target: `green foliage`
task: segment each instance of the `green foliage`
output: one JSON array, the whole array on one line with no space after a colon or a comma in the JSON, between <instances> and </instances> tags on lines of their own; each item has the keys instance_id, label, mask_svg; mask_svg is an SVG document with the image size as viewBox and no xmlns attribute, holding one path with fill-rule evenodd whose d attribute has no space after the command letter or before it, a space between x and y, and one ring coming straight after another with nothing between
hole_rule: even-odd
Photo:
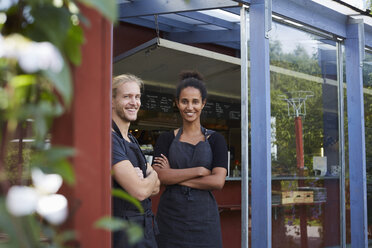
<instances>
[{"instance_id":1,"label":"green foliage","mask_svg":"<svg viewBox=\"0 0 372 248\"><path fill-rule=\"evenodd\" d=\"M95 223L95 227L98 228L104 229L110 231L114 231L125 230L127 234L129 240L128 240L130 244L133 244L139 241L143 238L143 232L142 227L135 223L122 220L122 219L109 216L107 216L102 218Z\"/></svg>"},{"instance_id":2,"label":"green foliage","mask_svg":"<svg viewBox=\"0 0 372 248\"><path fill-rule=\"evenodd\" d=\"M117 2L113 0L106 1L98 0L79 0L80 2L97 9L107 18L112 22L115 22L117 18L118 13L117 12Z\"/></svg>"},{"instance_id":3,"label":"green foliage","mask_svg":"<svg viewBox=\"0 0 372 248\"><path fill-rule=\"evenodd\" d=\"M22 0L8 2L13 4L10 8L0 10L0 14L5 15L6 19L5 23L0 24L0 45L2 50L0 60L0 190L0 233L6 233L6 239L0 241L0 247L66 247L66 242L76 238L74 231L63 231L35 214L18 217L11 215L6 208L5 199L6 190L9 186L17 184L28 186L31 182L30 173L31 168L39 168L45 173L60 174L67 184L73 185L75 181L73 168L69 160L75 153L74 148L53 146L50 141L52 137L50 132L54 119L62 115L70 108L73 97L72 79L70 69L70 64L77 66L81 64L81 46L85 41L83 29L81 23L88 24L88 20L80 13L79 6L85 5L96 9L113 22L117 19L116 0L81 0L79 5L73 0ZM135 240L140 237L136 227L130 227L129 231ZM129 223L124 223L121 227L129 228Z\"/></svg>"},{"instance_id":4,"label":"green foliage","mask_svg":"<svg viewBox=\"0 0 372 248\"><path fill-rule=\"evenodd\" d=\"M30 215L21 217L15 217L9 214L6 209L4 199L0 196L0 232L8 234L6 240L2 240L0 243L0 247L8 248L15 247L33 247L44 248L51 247L60 248L65 247L64 244L69 241L75 238L74 232L68 231L57 232L54 227L47 225L43 222L39 221L34 215Z\"/></svg>"},{"instance_id":5,"label":"green foliage","mask_svg":"<svg viewBox=\"0 0 372 248\"><path fill-rule=\"evenodd\" d=\"M70 17L71 15L67 8L57 8L51 4L36 4L32 6L30 13L35 20L27 26L24 33L30 38L35 41L48 41L52 43L60 49L63 47L63 42L64 42L68 32L71 28L72 24Z\"/></svg>"},{"instance_id":6,"label":"green foliage","mask_svg":"<svg viewBox=\"0 0 372 248\"><path fill-rule=\"evenodd\" d=\"M73 185L75 181L74 173L67 158L73 156L75 153L74 149L66 147L58 147L54 146L54 147L49 148L34 153L30 161L30 166L40 168L44 172L50 174L57 174L61 175L65 182L71 185Z\"/></svg>"},{"instance_id":7,"label":"green foliage","mask_svg":"<svg viewBox=\"0 0 372 248\"><path fill-rule=\"evenodd\" d=\"M51 71L43 71L45 78L49 79L51 83L59 93L62 97L66 106L69 106L71 103L73 95L72 90L71 78L70 71L67 65L65 64L62 69L60 73L55 73ZM79 57L73 59L79 61L82 59Z\"/></svg>"},{"instance_id":8,"label":"green foliage","mask_svg":"<svg viewBox=\"0 0 372 248\"><path fill-rule=\"evenodd\" d=\"M81 27L73 25L69 30L67 34L66 40L65 40L63 49L66 51L66 54L70 60L74 65L80 65L81 61L81 57L80 44L84 43L83 31Z\"/></svg>"},{"instance_id":9,"label":"green foliage","mask_svg":"<svg viewBox=\"0 0 372 248\"><path fill-rule=\"evenodd\" d=\"M133 244L139 241L143 238L143 232L142 227L135 223L116 217L106 216L101 218L95 223L95 227L98 228L113 232L115 231L124 230L127 234L129 243ZM140 202L131 196L126 192L122 190L118 189L112 189L111 195L125 200L133 204L139 210L141 214L144 214L144 210Z\"/></svg>"},{"instance_id":10,"label":"green foliage","mask_svg":"<svg viewBox=\"0 0 372 248\"><path fill-rule=\"evenodd\" d=\"M142 206L139 201L134 198L124 191L119 189L112 189L112 194L114 197L118 197L128 201L130 202L137 207L140 212L143 213L144 211Z\"/></svg>"}]
</instances>

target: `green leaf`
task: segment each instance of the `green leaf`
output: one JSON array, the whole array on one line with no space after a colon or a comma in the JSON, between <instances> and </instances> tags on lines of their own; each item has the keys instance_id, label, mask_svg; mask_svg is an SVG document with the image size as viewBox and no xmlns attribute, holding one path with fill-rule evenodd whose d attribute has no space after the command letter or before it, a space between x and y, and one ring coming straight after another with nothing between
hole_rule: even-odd
<instances>
[{"instance_id":1,"label":"green leaf","mask_svg":"<svg viewBox=\"0 0 372 248\"><path fill-rule=\"evenodd\" d=\"M128 240L130 244L134 244L141 240L143 236L143 229L138 225L131 224L128 228L127 231Z\"/></svg>"},{"instance_id":2,"label":"green leaf","mask_svg":"<svg viewBox=\"0 0 372 248\"><path fill-rule=\"evenodd\" d=\"M0 88L0 110L3 109L7 109L9 105L8 100L9 102L9 99L7 91L6 91L2 88Z\"/></svg>"},{"instance_id":3,"label":"green leaf","mask_svg":"<svg viewBox=\"0 0 372 248\"><path fill-rule=\"evenodd\" d=\"M15 88L23 87L28 86L36 83L34 75L24 74L22 75L20 75L13 77L11 81L10 80L10 85L14 87Z\"/></svg>"},{"instance_id":4,"label":"green leaf","mask_svg":"<svg viewBox=\"0 0 372 248\"><path fill-rule=\"evenodd\" d=\"M17 108L11 109L12 112L10 116L12 116L18 120L23 120L27 118L30 118L34 120L32 124L33 132L36 143L35 142L36 146L40 146L43 147L45 142L45 138L49 131L53 118L62 114L63 110L59 103L54 103L55 99L48 99L46 94L40 94L40 99L42 95L44 97L36 104L29 103L27 104L24 103Z\"/></svg>"},{"instance_id":5,"label":"green leaf","mask_svg":"<svg viewBox=\"0 0 372 248\"><path fill-rule=\"evenodd\" d=\"M32 247L37 247L39 242L40 242L41 228L39 223L37 220L35 215L29 215L19 218L21 221L22 228L24 229L24 232L28 240L28 243L31 244Z\"/></svg>"},{"instance_id":6,"label":"green leaf","mask_svg":"<svg viewBox=\"0 0 372 248\"><path fill-rule=\"evenodd\" d=\"M61 95L65 104L68 106L72 103L71 102L73 94L72 84L70 70L66 62L65 61L62 71L58 73L55 73L49 70L45 71L43 71L43 74L52 81L52 83L57 90Z\"/></svg>"},{"instance_id":7,"label":"green leaf","mask_svg":"<svg viewBox=\"0 0 372 248\"><path fill-rule=\"evenodd\" d=\"M13 237L17 237L17 233L15 228L13 224L12 223L12 218L6 208L5 201L5 199L1 197L0 200L0 213L1 211L0 218L0 230L8 235L9 235L10 240Z\"/></svg>"},{"instance_id":8,"label":"green leaf","mask_svg":"<svg viewBox=\"0 0 372 248\"><path fill-rule=\"evenodd\" d=\"M94 223L94 227L104 229L110 231L116 231L124 229L128 226L127 222L119 218L117 218L109 216L106 216L101 218Z\"/></svg>"},{"instance_id":9,"label":"green leaf","mask_svg":"<svg viewBox=\"0 0 372 248\"><path fill-rule=\"evenodd\" d=\"M136 199L130 195L126 192L122 190L118 189L112 189L112 196L121 198L130 202L137 207L140 212L143 213L144 213L143 207L142 206L140 202Z\"/></svg>"},{"instance_id":10,"label":"green leaf","mask_svg":"<svg viewBox=\"0 0 372 248\"><path fill-rule=\"evenodd\" d=\"M74 172L70 163L67 158L71 157L75 154L75 150L71 148L65 147L53 147L46 150L35 153L31 155L31 162L30 160L31 167L36 167L41 169L45 173L55 173L61 175L65 182L71 185L74 184L75 180Z\"/></svg>"},{"instance_id":11,"label":"green leaf","mask_svg":"<svg viewBox=\"0 0 372 248\"><path fill-rule=\"evenodd\" d=\"M142 227L135 223L123 220L119 218L109 216L103 217L102 218L95 222L94 227L99 228L110 231L115 231L124 230L127 234L128 240L130 244L134 244L141 240L143 237L143 231Z\"/></svg>"},{"instance_id":12,"label":"green leaf","mask_svg":"<svg viewBox=\"0 0 372 248\"><path fill-rule=\"evenodd\" d=\"M34 122L32 125L33 128L36 141L44 143L44 140L49 130L49 129L51 122L51 117L53 117L54 113L54 108L51 102L46 101L42 101L38 105L30 107L30 111L34 111L30 115L34 117Z\"/></svg>"},{"instance_id":13,"label":"green leaf","mask_svg":"<svg viewBox=\"0 0 372 248\"><path fill-rule=\"evenodd\" d=\"M45 166L41 167L42 170L48 173L55 173L61 175L64 180L67 184L72 185L75 183L75 177L74 172L70 163L66 160L56 162L53 166L43 167Z\"/></svg>"},{"instance_id":14,"label":"green leaf","mask_svg":"<svg viewBox=\"0 0 372 248\"><path fill-rule=\"evenodd\" d=\"M61 146L54 146L51 148L43 151L49 161L54 161L63 159L74 156L75 154L76 153L74 148Z\"/></svg>"},{"instance_id":15,"label":"green leaf","mask_svg":"<svg viewBox=\"0 0 372 248\"><path fill-rule=\"evenodd\" d=\"M67 34L66 41L65 39L64 46L64 51L66 52L67 56L71 62L75 65L80 65L81 63L81 51L80 47L84 41L84 35L83 31L81 27L76 25L72 25Z\"/></svg>"},{"instance_id":16,"label":"green leaf","mask_svg":"<svg viewBox=\"0 0 372 248\"><path fill-rule=\"evenodd\" d=\"M31 14L34 18L34 22L26 28L26 33L28 37L35 41L48 41L60 48L62 48L63 43L72 24L70 19L70 15L69 11L65 8L57 8L50 4L40 4L32 6Z\"/></svg>"},{"instance_id":17,"label":"green leaf","mask_svg":"<svg viewBox=\"0 0 372 248\"><path fill-rule=\"evenodd\" d=\"M62 232L60 235L59 233L59 238L61 239L63 243L74 240L75 238L76 240L76 232L74 231L66 231Z\"/></svg>"},{"instance_id":18,"label":"green leaf","mask_svg":"<svg viewBox=\"0 0 372 248\"><path fill-rule=\"evenodd\" d=\"M83 3L88 6L96 9L104 16L109 20L112 22L116 22L118 14L117 5L117 1L113 0L78 0L82 3Z\"/></svg>"},{"instance_id":19,"label":"green leaf","mask_svg":"<svg viewBox=\"0 0 372 248\"><path fill-rule=\"evenodd\" d=\"M38 246L40 235L40 227L35 215L30 215L19 217L12 216L6 209L5 202L4 198L0 198L0 229L2 233L6 233L8 236L8 241L6 241L6 246L0 246L1 247L40 247Z\"/></svg>"},{"instance_id":20,"label":"green leaf","mask_svg":"<svg viewBox=\"0 0 372 248\"><path fill-rule=\"evenodd\" d=\"M21 107L23 106L26 100L26 97L29 87L27 87L36 83L36 79L34 75L20 75L18 76L12 77L10 81L10 85L14 90L14 92L12 96L11 94L9 100L10 100L9 104L11 108L11 111L16 111Z\"/></svg>"}]
</instances>

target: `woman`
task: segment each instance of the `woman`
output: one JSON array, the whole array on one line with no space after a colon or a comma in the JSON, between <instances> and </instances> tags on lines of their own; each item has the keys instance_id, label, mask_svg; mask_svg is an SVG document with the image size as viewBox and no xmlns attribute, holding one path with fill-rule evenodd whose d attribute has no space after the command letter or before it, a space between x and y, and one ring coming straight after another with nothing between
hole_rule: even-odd
<instances>
[{"instance_id":1,"label":"woman","mask_svg":"<svg viewBox=\"0 0 372 248\"><path fill-rule=\"evenodd\" d=\"M215 248L222 247L221 233L218 207L211 190L220 189L224 186L227 169L227 146L222 134L203 128L200 123L200 117L202 110L206 103L207 92L200 73L195 72L183 72L176 91L176 104L182 118L182 127L160 135L155 146L154 157L154 168L157 172L161 182L166 188L160 199L157 214L157 219L160 233L157 237L158 246L162 248L175 247L179 248L186 247L192 247Z\"/></svg>"}]
</instances>

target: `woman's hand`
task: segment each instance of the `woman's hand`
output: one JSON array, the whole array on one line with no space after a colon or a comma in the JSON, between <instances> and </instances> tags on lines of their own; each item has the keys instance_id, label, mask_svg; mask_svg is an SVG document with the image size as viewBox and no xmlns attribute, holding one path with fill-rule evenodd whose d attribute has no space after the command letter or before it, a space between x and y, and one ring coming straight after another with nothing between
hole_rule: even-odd
<instances>
[{"instance_id":1,"label":"woman's hand","mask_svg":"<svg viewBox=\"0 0 372 248\"><path fill-rule=\"evenodd\" d=\"M166 156L162 154L161 155L160 157L155 157L154 160L154 166L157 166L162 169L169 169L170 167L169 161L168 160Z\"/></svg>"},{"instance_id":2,"label":"woman's hand","mask_svg":"<svg viewBox=\"0 0 372 248\"><path fill-rule=\"evenodd\" d=\"M204 167L201 166L196 168L200 169L199 170L199 175L202 176L207 176L211 174L211 170L208 169Z\"/></svg>"}]
</instances>

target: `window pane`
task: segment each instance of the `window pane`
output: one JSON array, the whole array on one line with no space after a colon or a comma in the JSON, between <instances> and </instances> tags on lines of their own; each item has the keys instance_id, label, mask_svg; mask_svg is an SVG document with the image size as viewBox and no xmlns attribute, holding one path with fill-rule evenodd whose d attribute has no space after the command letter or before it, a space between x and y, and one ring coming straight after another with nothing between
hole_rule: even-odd
<instances>
[{"instance_id":1,"label":"window pane","mask_svg":"<svg viewBox=\"0 0 372 248\"><path fill-rule=\"evenodd\" d=\"M339 110L337 74L337 51L335 41L324 38L295 28L276 23L272 31L270 43L272 139L272 191L273 215L272 223L273 247L326 247L340 245L340 209L339 182L341 165L339 147Z\"/></svg>"},{"instance_id":2,"label":"window pane","mask_svg":"<svg viewBox=\"0 0 372 248\"><path fill-rule=\"evenodd\" d=\"M363 80L364 86L363 90L364 94L364 100L365 122L365 133L366 155L367 190L368 218L368 240L372 239L372 178L372 53L366 53L366 60L364 61L363 72Z\"/></svg>"}]
</instances>

